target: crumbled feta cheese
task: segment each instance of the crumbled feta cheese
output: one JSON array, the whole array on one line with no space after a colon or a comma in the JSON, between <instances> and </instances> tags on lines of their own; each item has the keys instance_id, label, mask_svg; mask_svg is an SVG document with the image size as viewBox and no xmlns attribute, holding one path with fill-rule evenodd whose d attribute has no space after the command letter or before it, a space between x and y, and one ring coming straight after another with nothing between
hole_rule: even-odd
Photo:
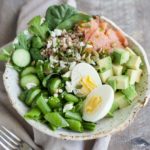
<instances>
[{"instance_id":1,"label":"crumbled feta cheese","mask_svg":"<svg viewBox=\"0 0 150 150\"><path fill-rule=\"evenodd\" d=\"M73 107L73 103L69 103L64 105L63 112L65 112L71 110Z\"/></svg>"},{"instance_id":2,"label":"crumbled feta cheese","mask_svg":"<svg viewBox=\"0 0 150 150\"><path fill-rule=\"evenodd\" d=\"M52 45L52 41L48 41L47 44L47 48L50 48Z\"/></svg>"},{"instance_id":3,"label":"crumbled feta cheese","mask_svg":"<svg viewBox=\"0 0 150 150\"><path fill-rule=\"evenodd\" d=\"M52 39L53 47L55 47L57 46L57 38L54 38Z\"/></svg>"},{"instance_id":4,"label":"crumbled feta cheese","mask_svg":"<svg viewBox=\"0 0 150 150\"><path fill-rule=\"evenodd\" d=\"M85 46L85 43L84 42L80 42L80 46L83 47Z\"/></svg>"},{"instance_id":5,"label":"crumbled feta cheese","mask_svg":"<svg viewBox=\"0 0 150 150\"><path fill-rule=\"evenodd\" d=\"M71 83L72 82L66 81L66 86L65 87L67 92L71 93L73 91L73 87Z\"/></svg>"},{"instance_id":6,"label":"crumbled feta cheese","mask_svg":"<svg viewBox=\"0 0 150 150\"><path fill-rule=\"evenodd\" d=\"M81 55L78 53L76 53L76 56L77 60L81 60Z\"/></svg>"},{"instance_id":7,"label":"crumbled feta cheese","mask_svg":"<svg viewBox=\"0 0 150 150\"><path fill-rule=\"evenodd\" d=\"M89 44L88 45L87 43L86 48L93 48L93 46Z\"/></svg>"},{"instance_id":8,"label":"crumbled feta cheese","mask_svg":"<svg viewBox=\"0 0 150 150\"><path fill-rule=\"evenodd\" d=\"M70 49L69 48L67 52L69 53L72 53L72 50Z\"/></svg>"},{"instance_id":9,"label":"crumbled feta cheese","mask_svg":"<svg viewBox=\"0 0 150 150\"><path fill-rule=\"evenodd\" d=\"M64 91L61 89L59 89L58 92L61 93Z\"/></svg>"},{"instance_id":10,"label":"crumbled feta cheese","mask_svg":"<svg viewBox=\"0 0 150 150\"><path fill-rule=\"evenodd\" d=\"M95 63L92 59L91 63L92 65L96 65L96 61Z\"/></svg>"},{"instance_id":11,"label":"crumbled feta cheese","mask_svg":"<svg viewBox=\"0 0 150 150\"><path fill-rule=\"evenodd\" d=\"M66 66L67 62L61 61L60 62L60 67L65 68Z\"/></svg>"},{"instance_id":12,"label":"crumbled feta cheese","mask_svg":"<svg viewBox=\"0 0 150 150\"><path fill-rule=\"evenodd\" d=\"M29 83L26 85L27 89L31 89L31 88L36 86L36 84L34 83Z\"/></svg>"},{"instance_id":13,"label":"crumbled feta cheese","mask_svg":"<svg viewBox=\"0 0 150 150\"><path fill-rule=\"evenodd\" d=\"M76 62L71 62L70 65L69 71L70 69L70 71L73 70L74 66L75 68Z\"/></svg>"},{"instance_id":14,"label":"crumbled feta cheese","mask_svg":"<svg viewBox=\"0 0 150 150\"><path fill-rule=\"evenodd\" d=\"M19 40L18 42L18 38L15 38L13 42L13 44L18 44Z\"/></svg>"},{"instance_id":15,"label":"crumbled feta cheese","mask_svg":"<svg viewBox=\"0 0 150 150\"><path fill-rule=\"evenodd\" d=\"M51 37L56 37L56 36L55 32L52 31L51 33Z\"/></svg>"},{"instance_id":16,"label":"crumbled feta cheese","mask_svg":"<svg viewBox=\"0 0 150 150\"><path fill-rule=\"evenodd\" d=\"M52 68L54 68L54 65L52 64L49 66Z\"/></svg>"},{"instance_id":17,"label":"crumbled feta cheese","mask_svg":"<svg viewBox=\"0 0 150 150\"><path fill-rule=\"evenodd\" d=\"M58 94L56 93L55 92L54 97L58 97Z\"/></svg>"},{"instance_id":18,"label":"crumbled feta cheese","mask_svg":"<svg viewBox=\"0 0 150 150\"><path fill-rule=\"evenodd\" d=\"M30 34L28 30L24 30L24 32L23 32L27 39L31 38L32 35Z\"/></svg>"},{"instance_id":19,"label":"crumbled feta cheese","mask_svg":"<svg viewBox=\"0 0 150 150\"><path fill-rule=\"evenodd\" d=\"M54 32L56 36L61 36L62 32L63 31L59 29L55 29Z\"/></svg>"},{"instance_id":20,"label":"crumbled feta cheese","mask_svg":"<svg viewBox=\"0 0 150 150\"><path fill-rule=\"evenodd\" d=\"M56 48L51 49L54 51L52 52L55 52L59 49Z\"/></svg>"},{"instance_id":21,"label":"crumbled feta cheese","mask_svg":"<svg viewBox=\"0 0 150 150\"><path fill-rule=\"evenodd\" d=\"M40 25L42 25L44 23L45 19L43 16L40 21Z\"/></svg>"},{"instance_id":22,"label":"crumbled feta cheese","mask_svg":"<svg viewBox=\"0 0 150 150\"><path fill-rule=\"evenodd\" d=\"M66 73L62 75L62 77L69 78L71 75L71 71L70 71L66 72Z\"/></svg>"},{"instance_id":23,"label":"crumbled feta cheese","mask_svg":"<svg viewBox=\"0 0 150 150\"><path fill-rule=\"evenodd\" d=\"M53 56L51 55L49 58L51 63L53 64L54 63L58 63L58 59L57 59Z\"/></svg>"},{"instance_id":24,"label":"crumbled feta cheese","mask_svg":"<svg viewBox=\"0 0 150 150\"><path fill-rule=\"evenodd\" d=\"M59 89L56 89L55 93L58 93L59 91Z\"/></svg>"}]
</instances>

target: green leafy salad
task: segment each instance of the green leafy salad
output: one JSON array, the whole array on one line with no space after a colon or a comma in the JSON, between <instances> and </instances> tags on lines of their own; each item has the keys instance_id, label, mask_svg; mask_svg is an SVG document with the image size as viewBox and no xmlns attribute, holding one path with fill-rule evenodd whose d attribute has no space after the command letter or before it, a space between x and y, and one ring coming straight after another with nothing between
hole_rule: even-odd
<instances>
[{"instance_id":1,"label":"green leafy salad","mask_svg":"<svg viewBox=\"0 0 150 150\"><path fill-rule=\"evenodd\" d=\"M142 74L142 59L128 46L128 41L121 31L115 29L108 23L99 16L92 16L79 11L65 3L60 5L53 5L48 8L44 17L36 16L28 23L28 28L24 31L17 35L12 44L2 50L0 56L0 60L6 61L19 73L19 85L22 91L19 96L19 99L29 108L27 113L23 116L27 119L32 119L40 122L48 126L52 130L63 128L77 132L92 131L95 129L97 122L105 117L113 117L115 112L128 106L133 102L137 95L136 86L140 81Z\"/></svg>"}]
</instances>

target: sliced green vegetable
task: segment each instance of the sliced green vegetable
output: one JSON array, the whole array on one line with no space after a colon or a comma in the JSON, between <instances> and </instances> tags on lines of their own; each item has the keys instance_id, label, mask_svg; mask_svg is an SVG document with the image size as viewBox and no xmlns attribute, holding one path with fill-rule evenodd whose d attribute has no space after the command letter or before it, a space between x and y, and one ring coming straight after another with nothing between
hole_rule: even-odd
<instances>
[{"instance_id":1,"label":"sliced green vegetable","mask_svg":"<svg viewBox=\"0 0 150 150\"><path fill-rule=\"evenodd\" d=\"M52 70L50 66L50 62L49 61L45 61L44 64L43 68L44 66L44 73L48 75L48 73L49 75Z\"/></svg>"},{"instance_id":2,"label":"sliced green vegetable","mask_svg":"<svg viewBox=\"0 0 150 150\"><path fill-rule=\"evenodd\" d=\"M25 101L28 90L24 90L26 91L22 91L20 95L19 94L19 99L24 102Z\"/></svg>"},{"instance_id":3,"label":"sliced green vegetable","mask_svg":"<svg viewBox=\"0 0 150 150\"><path fill-rule=\"evenodd\" d=\"M30 53L26 50L24 49L19 49L15 51L12 56L13 63L19 67L25 67L30 63L31 59Z\"/></svg>"},{"instance_id":4,"label":"sliced green vegetable","mask_svg":"<svg viewBox=\"0 0 150 150\"><path fill-rule=\"evenodd\" d=\"M33 88L31 88L28 92L26 96L25 102L27 105L31 105L35 98L41 91L39 88L35 87Z\"/></svg>"},{"instance_id":5,"label":"sliced green vegetable","mask_svg":"<svg viewBox=\"0 0 150 150\"><path fill-rule=\"evenodd\" d=\"M58 130L56 129L59 128L55 126L49 123L49 126L52 131Z\"/></svg>"},{"instance_id":6,"label":"sliced green vegetable","mask_svg":"<svg viewBox=\"0 0 150 150\"><path fill-rule=\"evenodd\" d=\"M94 131L94 130L96 126L96 124L95 123L87 122L83 122L82 124L84 129L90 131Z\"/></svg>"},{"instance_id":7,"label":"sliced green vegetable","mask_svg":"<svg viewBox=\"0 0 150 150\"><path fill-rule=\"evenodd\" d=\"M56 89L57 91L61 84L61 79L60 79L56 77L57 78L50 78L50 80L48 82L47 86L50 93L52 96L55 92L56 94Z\"/></svg>"},{"instance_id":8,"label":"sliced green vegetable","mask_svg":"<svg viewBox=\"0 0 150 150\"><path fill-rule=\"evenodd\" d=\"M30 89L32 87L39 86L40 84L40 82L38 78L36 78L38 77L32 74L30 74L23 76L20 80L20 84L22 88L26 89Z\"/></svg>"},{"instance_id":9,"label":"sliced green vegetable","mask_svg":"<svg viewBox=\"0 0 150 150\"><path fill-rule=\"evenodd\" d=\"M69 125L67 122L59 113L55 112L49 112L51 113L47 113L44 117L48 122L54 126L59 127L68 127Z\"/></svg>"},{"instance_id":10,"label":"sliced green vegetable","mask_svg":"<svg viewBox=\"0 0 150 150\"><path fill-rule=\"evenodd\" d=\"M78 97L75 96L75 95L67 93L64 93L64 99L69 102L74 102L75 103L79 101Z\"/></svg>"},{"instance_id":11,"label":"sliced green vegetable","mask_svg":"<svg viewBox=\"0 0 150 150\"><path fill-rule=\"evenodd\" d=\"M43 95L42 93L37 99L36 103L38 107L42 112L44 114L46 114L51 111L51 109L47 103L47 100Z\"/></svg>"},{"instance_id":12,"label":"sliced green vegetable","mask_svg":"<svg viewBox=\"0 0 150 150\"><path fill-rule=\"evenodd\" d=\"M21 73L21 77L22 77L29 74L35 74L36 73L36 69L32 66L28 66L30 67L26 67Z\"/></svg>"},{"instance_id":13,"label":"sliced green vegetable","mask_svg":"<svg viewBox=\"0 0 150 150\"><path fill-rule=\"evenodd\" d=\"M41 112L36 106L35 108L31 108L25 115L24 117L28 119L39 120L40 120L42 116L41 117Z\"/></svg>"},{"instance_id":14,"label":"sliced green vegetable","mask_svg":"<svg viewBox=\"0 0 150 150\"><path fill-rule=\"evenodd\" d=\"M80 121L71 119L66 119L67 123L68 121L69 127L70 129L74 131L83 132L83 127Z\"/></svg>"},{"instance_id":15,"label":"sliced green vegetable","mask_svg":"<svg viewBox=\"0 0 150 150\"><path fill-rule=\"evenodd\" d=\"M50 97L48 100L48 104L49 104L51 108L56 108L60 107L61 103L59 98L57 97Z\"/></svg>"},{"instance_id":16,"label":"sliced green vegetable","mask_svg":"<svg viewBox=\"0 0 150 150\"><path fill-rule=\"evenodd\" d=\"M74 119L80 121L82 121L82 117L81 117L80 113L68 111L65 113L65 117L70 119Z\"/></svg>"},{"instance_id":17,"label":"sliced green vegetable","mask_svg":"<svg viewBox=\"0 0 150 150\"><path fill-rule=\"evenodd\" d=\"M43 80L45 76L44 77L43 67L43 63L45 63L41 60L39 60L38 62L37 60L36 67L36 72L40 80Z\"/></svg>"},{"instance_id":18,"label":"sliced green vegetable","mask_svg":"<svg viewBox=\"0 0 150 150\"><path fill-rule=\"evenodd\" d=\"M75 112L78 112L82 114L83 108L83 101L78 102L75 106Z\"/></svg>"}]
</instances>

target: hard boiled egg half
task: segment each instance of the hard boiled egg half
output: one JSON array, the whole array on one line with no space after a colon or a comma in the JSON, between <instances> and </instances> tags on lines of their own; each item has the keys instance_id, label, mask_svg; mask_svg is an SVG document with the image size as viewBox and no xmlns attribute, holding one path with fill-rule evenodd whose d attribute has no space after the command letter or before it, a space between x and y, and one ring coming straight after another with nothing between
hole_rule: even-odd
<instances>
[{"instance_id":1,"label":"hard boiled egg half","mask_svg":"<svg viewBox=\"0 0 150 150\"><path fill-rule=\"evenodd\" d=\"M86 63L80 63L76 65L73 69L71 75L71 80L74 91L74 93L78 95L79 96L87 96L92 90L101 85L102 85L101 80L97 72L94 67L93 67L90 65Z\"/></svg>"},{"instance_id":2,"label":"hard boiled egg half","mask_svg":"<svg viewBox=\"0 0 150 150\"><path fill-rule=\"evenodd\" d=\"M91 64L83 63L79 63L73 68L71 76L71 80L74 91L74 93L78 96L86 96L86 99L84 100L83 111L83 120L91 122L96 122L106 116L107 114L110 110L112 106L114 99L114 92L111 86L107 85L102 85L100 77L98 73L95 69L95 68L90 65Z\"/></svg>"},{"instance_id":3,"label":"hard boiled egg half","mask_svg":"<svg viewBox=\"0 0 150 150\"><path fill-rule=\"evenodd\" d=\"M91 122L96 122L101 119L105 117L110 110L112 106L114 99L114 92L111 86L107 85L103 85L101 86L100 86L94 89L87 97L84 102L83 109L83 120Z\"/></svg>"}]
</instances>

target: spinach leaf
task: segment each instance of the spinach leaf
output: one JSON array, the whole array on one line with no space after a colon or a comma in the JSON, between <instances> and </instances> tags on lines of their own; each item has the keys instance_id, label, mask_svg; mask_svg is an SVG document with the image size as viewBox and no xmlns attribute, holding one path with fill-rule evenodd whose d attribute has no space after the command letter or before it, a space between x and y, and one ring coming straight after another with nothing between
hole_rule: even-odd
<instances>
[{"instance_id":1,"label":"spinach leaf","mask_svg":"<svg viewBox=\"0 0 150 150\"><path fill-rule=\"evenodd\" d=\"M54 29L65 20L66 20L77 13L77 10L73 7L66 4L60 4L62 5L57 5L51 6L47 9L45 19L46 17L46 21L48 22L49 29L52 30Z\"/></svg>"},{"instance_id":2,"label":"spinach leaf","mask_svg":"<svg viewBox=\"0 0 150 150\"><path fill-rule=\"evenodd\" d=\"M27 35L23 32L22 32L19 34L18 35L15 40L16 40L18 41L14 43L15 49L19 49L22 48L26 50L29 50L30 46L30 40Z\"/></svg>"},{"instance_id":3,"label":"spinach leaf","mask_svg":"<svg viewBox=\"0 0 150 150\"><path fill-rule=\"evenodd\" d=\"M10 59L12 52L13 54L14 49L12 44L9 45L5 47L1 49L3 50L0 52L0 61L8 61Z\"/></svg>"},{"instance_id":4,"label":"spinach leaf","mask_svg":"<svg viewBox=\"0 0 150 150\"><path fill-rule=\"evenodd\" d=\"M60 29L64 29L68 30L72 28L75 24L83 20L86 21L88 21L91 17L91 16L81 13L77 13L79 14L76 14L72 16L58 25L56 28Z\"/></svg>"},{"instance_id":5,"label":"spinach leaf","mask_svg":"<svg viewBox=\"0 0 150 150\"><path fill-rule=\"evenodd\" d=\"M43 60L44 59L42 55L41 54L41 50L40 50L36 48L32 48L30 49L30 53L31 55L33 60Z\"/></svg>"},{"instance_id":6,"label":"spinach leaf","mask_svg":"<svg viewBox=\"0 0 150 150\"><path fill-rule=\"evenodd\" d=\"M28 24L28 28L29 32L36 36L38 36L44 40L46 39L48 31L49 31L48 24L46 22L42 23L41 22L41 18L42 20L41 16L37 16L33 18Z\"/></svg>"},{"instance_id":7,"label":"spinach leaf","mask_svg":"<svg viewBox=\"0 0 150 150\"><path fill-rule=\"evenodd\" d=\"M45 43L42 41L40 37L36 36L34 36L33 38L32 36L32 41L31 41L33 49L34 48L38 48L38 49L43 47Z\"/></svg>"}]
</instances>

